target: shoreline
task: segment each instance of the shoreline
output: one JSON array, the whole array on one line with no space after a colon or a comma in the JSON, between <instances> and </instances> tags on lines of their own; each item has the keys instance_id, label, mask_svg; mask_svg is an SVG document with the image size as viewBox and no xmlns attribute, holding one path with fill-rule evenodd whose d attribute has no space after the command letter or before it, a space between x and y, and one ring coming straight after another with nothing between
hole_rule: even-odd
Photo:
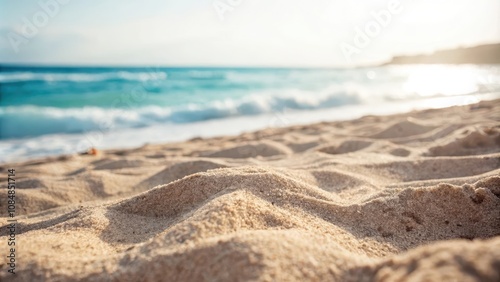
<instances>
[{"instance_id":1,"label":"shoreline","mask_svg":"<svg viewBox=\"0 0 500 282\"><path fill-rule=\"evenodd\" d=\"M0 210L0 226L15 225L16 277L18 281L46 280L65 281L113 279L123 281L158 281L166 277L178 281L220 280L303 281L385 281L407 278L435 280L470 278L470 281L498 280L500 273L496 267L500 262L500 230L498 214L500 207L500 99L462 106L425 110L386 116L369 115L358 119L268 129L232 136L193 139L185 142L146 145L138 148L106 150L94 155L73 155L0 165L1 193L7 195L7 179L15 184L15 223L10 223L6 208ZM7 279L9 272L1 271L0 279ZM4 243L10 234L2 233L0 238Z\"/></svg>"},{"instance_id":2,"label":"shoreline","mask_svg":"<svg viewBox=\"0 0 500 282\"><path fill-rule=\"evenodd\" d=\"M54 158L86 152L91 147L102 151L111 150L133 150L149 144L158 145L169 143L182 143L194 138L236 137L241 134L245 134L268 129L296 126L312 125L316 123L347 121L360 118L367 115L381 116L399 114L407 114L414 111L430 109L440 109L452 106L458 106L472 104L479 101L491 101L499 98L498 93L487 93L442 97L424 98L420 100L416 100L411 103L403 102L386 102L375 105L367 105L359 104L308 111L283 111L271 114L251 116L241 116L225 119L215 119L183 124L154 125L147 127L123 129L107 132L93 131L77 134L66 134L44 135L31 138L0 140L0 148L4 153L5 161L0 161L0 165L12 164L41 160L45 158ZM34 152L30 153L17 152L15 148L34 147L23 145L28 143L35 144L40 144L40 148L35 146ZM69 151L61 152L63 146ZM61 144L51 148L50 144ZM68 149L71 143L72 148ZM44 153L44 149L49 151Z\"/></svg>"}]
</instances>

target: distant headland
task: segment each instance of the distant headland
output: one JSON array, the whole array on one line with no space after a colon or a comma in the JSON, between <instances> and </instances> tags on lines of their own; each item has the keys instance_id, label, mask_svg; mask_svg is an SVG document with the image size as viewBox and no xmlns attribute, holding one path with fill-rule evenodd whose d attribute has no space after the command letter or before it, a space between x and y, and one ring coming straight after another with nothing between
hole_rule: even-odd
<instances>
[{"instance_id":1,"label":"distant headland","mask_svg":"<svg viewBox=\"0 0 500 282\"><path fill-rule=\"evenodd\" d=\"M478 46L461 48L444 50L437 51L431 54L426 54L406 56L396 56L392 58L392 60L383 65L398 64L500 64L500 43L495 44L480 45Z\"/></svg>"}]
</instances>

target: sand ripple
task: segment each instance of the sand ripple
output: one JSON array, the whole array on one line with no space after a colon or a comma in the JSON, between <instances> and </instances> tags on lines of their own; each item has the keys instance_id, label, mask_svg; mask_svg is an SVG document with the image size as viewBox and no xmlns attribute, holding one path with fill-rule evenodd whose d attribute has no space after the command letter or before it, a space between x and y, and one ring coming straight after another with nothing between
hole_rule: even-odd
<instances>
[{"instance_id":1,"label":"sand ripple","mask_svg":"<svg viewBox=\"0 0 500 282\"><path fill-rule=\"evenodd\" d=\"M2 166L1 172L13 166L18 174L18 208L23 216L18 218L19 266L14 281L166 281L277 281L441 281L500 281L500 147L498 126L500 119L500 100L477 105L425 111L387 117L365 117L359 120L264 130L235 137L196 139L183 143L144 146L138 149L106 151L97 156L76 155ZM0 204L2 239L5 242L6 208L3 200ZM13 278L5 270L0 275L1 280Z\"/></svg>"}]
</instances>

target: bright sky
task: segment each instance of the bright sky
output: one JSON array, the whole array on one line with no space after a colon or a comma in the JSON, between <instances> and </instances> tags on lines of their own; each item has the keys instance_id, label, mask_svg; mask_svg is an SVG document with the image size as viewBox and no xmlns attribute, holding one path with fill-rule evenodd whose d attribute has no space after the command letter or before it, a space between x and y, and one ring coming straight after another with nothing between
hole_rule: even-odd
<instances>
[{"instance_id":1,"label":"bright sky","mask_svg":"<svg viewBox=\"0 0 500 282\"><path fill-rule=\"evenodd\" d=\"M377 63L387 60L393 55L419 53L442 49L496 42L500 42L500 0L375 0L371 1L353 0L145 0L137 1L111 0L53 0L19 1L0 0L0 63L15 63L109 65L170 65L219 66L346 66ZM382 15L382 24L376 22L374 14ZM38 3L48 3L45 9Z\"/></svg>"}]
</instances>

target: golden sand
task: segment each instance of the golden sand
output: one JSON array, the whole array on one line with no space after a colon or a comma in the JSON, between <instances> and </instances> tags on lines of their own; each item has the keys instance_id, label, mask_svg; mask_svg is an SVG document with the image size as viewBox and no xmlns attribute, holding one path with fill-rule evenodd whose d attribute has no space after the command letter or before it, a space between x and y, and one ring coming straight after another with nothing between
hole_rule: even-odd
<instances>
[{"instance_id":1,"label":"golden sand","mask_svg":"<svg viewBox=\"0 0 500 282\"><path fill-rule=\"evenodd\" d=\"M16 168L18 222L16 275L11 275L3 263L0 275L1 281L70 281L74 280L153 281L431 281L500 281L500 100L467 106L423 111L385 117L369 116L357 120L269 129L237 136L206 139L197 138L186 142L160 145L147 145L137 149L102 151L97 154L75 155L4 165L0 168L2 194L6 195L7 169ZM1 243L6 241L7 209L5 201L0 201ZM6 243L0 249L7 250Z\"/></svg>"}]
</instances>

